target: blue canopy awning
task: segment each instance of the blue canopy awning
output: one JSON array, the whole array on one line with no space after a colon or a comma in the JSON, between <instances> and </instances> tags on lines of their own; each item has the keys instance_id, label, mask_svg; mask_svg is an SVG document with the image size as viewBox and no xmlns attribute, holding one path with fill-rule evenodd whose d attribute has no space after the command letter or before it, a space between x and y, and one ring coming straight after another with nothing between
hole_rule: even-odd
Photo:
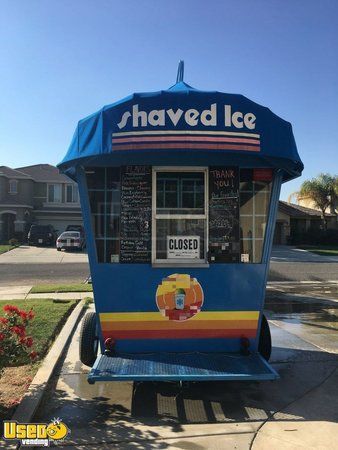
<instances>
[{"instance_id":1,"label":"blue canopy awning","mask_svg":"<svg viewBox=\"0 0 338 450\"><path fill-rule=\"evenodd\" d=\"M61 170L71 176L77 164L94 164L101 160L113 162L120 154L164 153L179 152L214 152L228 154L261 162L282 170L284 181L299 176L303 169L294 138L291 124L277 116L267 108L256 103L241 95L229 94L213 91L201 91L193 88L184 82L180 81L167 90L148 93L136 93L108 106L104 106L101 110L79 121L66 156L58 166Z\"/></svg>"}]
</instances>

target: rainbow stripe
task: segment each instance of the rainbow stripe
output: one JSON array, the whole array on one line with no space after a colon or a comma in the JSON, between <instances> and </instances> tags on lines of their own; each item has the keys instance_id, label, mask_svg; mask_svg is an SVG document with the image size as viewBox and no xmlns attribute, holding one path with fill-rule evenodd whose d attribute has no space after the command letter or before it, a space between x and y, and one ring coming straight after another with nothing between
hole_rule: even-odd
<instances>
[{"instance_id":1,"label":"rainbow stripe","mask_svg":"<svg viewBox=\"0 0 338 450\"><path fill-rule=\"evenodd\" d=\"M252 133L209 131L141 131L139 132L123 132L113 133L112 138L112 150L133 150L156 149L197 149L220 150L232 150L260 152L260 135Z\"/></svg>"},{"instance_id":2,"label":"rainbow stripe","mask_svg":"<svg viewBox=\"0 0 338 450\"><path fill-rule=\"evenodd\" d=\"M242 337L255 338L258 325L259 311L240 311L216 312L202 311L188 320L184 321L174 321L162 316L160 312L141 312L119 313L100 313L101 326L104 339L110 338L115 339L179 339L204 338L238 338Z\"/></svg>"}]
</instances>

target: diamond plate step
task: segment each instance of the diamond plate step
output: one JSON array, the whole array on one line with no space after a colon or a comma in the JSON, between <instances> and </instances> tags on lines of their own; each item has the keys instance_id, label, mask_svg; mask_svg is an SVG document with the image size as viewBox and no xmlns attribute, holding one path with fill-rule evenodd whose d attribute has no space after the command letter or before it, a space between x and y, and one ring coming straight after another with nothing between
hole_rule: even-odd
<instances>
[{"instance_id":1,"label":"diamond plate step","mask_svg":"<svg viewBox=\"0 0 338 450\"><path fill-rule=\"evenodd\" d=\"M98 381L120 381L124 380L143 381L196 381L219 380L271 380L279 378L276 372L258 353L245 356L238 354L200 353L141 353L136 354L121 354L111 357L100 355L96 361L88 376L89 384Z\"/></svg>"}]
</instances>

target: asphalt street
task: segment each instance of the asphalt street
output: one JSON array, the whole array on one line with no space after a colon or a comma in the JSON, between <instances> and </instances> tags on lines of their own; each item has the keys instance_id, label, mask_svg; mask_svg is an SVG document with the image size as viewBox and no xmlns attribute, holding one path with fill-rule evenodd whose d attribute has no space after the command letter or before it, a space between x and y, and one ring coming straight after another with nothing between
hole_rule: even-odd
<instances>
[{"instance_id":1,"label":"asphalt street","mask_svg":"<svg viewBox=\"0 0 338 450\"><path fill-rule=\"evenodd\" d=\"M38 247L22 246L4 254L0 255L0 286L13 286L18 284L23 285L30 285L48 283L81 283L89 276L89 270L88 257L86 252L80 252L76 251L68 252L63 251L59 252L54 248L44 247Z\"/></svg>"},{"instance_id":2,"label":"asphalt street","mask_svg":"<svg viewBox=\"0 0 338 450\"><path fill-rule=\"evenodd\" d=\"M86 252L58 252L53 248L46 248L22 246L9 252L0 255L0 286L26 285L44 283L81 283L89 276L88 258ZM323 257L306 251L284 246L273 248L268 281L317 281L338 280L338 257Z\"/></svg>"},{"instance_id":3,"label":"asphalt street","mask_svg":"<svg viewBox=\"0 0 338 450\"><path fill-rule=\"evenodd\" d=\"M27 285L31 285L49 283L61 284L80 283L84 281L89 275L89 268L88 263L67 263L59 264L55 263L35 264L17 263L19 264L4 264L0 263L0 286L14 286L18 284Z\"/></svg>"}]
</instances>

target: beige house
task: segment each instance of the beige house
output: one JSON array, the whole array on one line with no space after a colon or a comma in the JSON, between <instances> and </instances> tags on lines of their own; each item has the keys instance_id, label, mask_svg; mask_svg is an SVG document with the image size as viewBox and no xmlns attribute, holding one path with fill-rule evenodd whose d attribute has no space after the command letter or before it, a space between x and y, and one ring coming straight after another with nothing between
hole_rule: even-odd
<instances>
[{"instance_id":1,"label":"beige house","mask_svg":"<svg viewBox=\"0 0 338 450\"><path fill-rule=\"evenodd\" d=\"M298 203L301 207L302 206L313 209L319 210L312 198L303 196L304 197L298 197ZM326 209L326 213L330 214L334 214L337 212L338 206L336 205L335 204L335 209L333 206L329 207Z\"/></svg>"},{"instance_id":2,"label":"beige house","mask_svg":"<svg viewBox=\"0 0 338 450\"><path fill-rule=\"evenodd\" d=\"M282 201L280 201L279 204L274 237L274 244L278 245L283 244L287 244L290 236L303 233L310 228L320 230L322 227L322 223L321 212L316 209ZM329 213L327 215L327 220L328 228L337 229L337 215Z\"/></svg>"},{"instance_id":3,"label":"beige house","mask_svg":"<svg viewBox=\"0 0 338 450\"><path fill-rule=\"evenodd\" d=\"M25 239L31 224L35 223L43 225L50 224L59 232L63 232L68 224L82 224L82 220L77 185L68 177L60 173L57 168L47 163L13 169L5 166L0 166L0 241L7 241L12 238Z\"/></svg>"}]
</instances>

